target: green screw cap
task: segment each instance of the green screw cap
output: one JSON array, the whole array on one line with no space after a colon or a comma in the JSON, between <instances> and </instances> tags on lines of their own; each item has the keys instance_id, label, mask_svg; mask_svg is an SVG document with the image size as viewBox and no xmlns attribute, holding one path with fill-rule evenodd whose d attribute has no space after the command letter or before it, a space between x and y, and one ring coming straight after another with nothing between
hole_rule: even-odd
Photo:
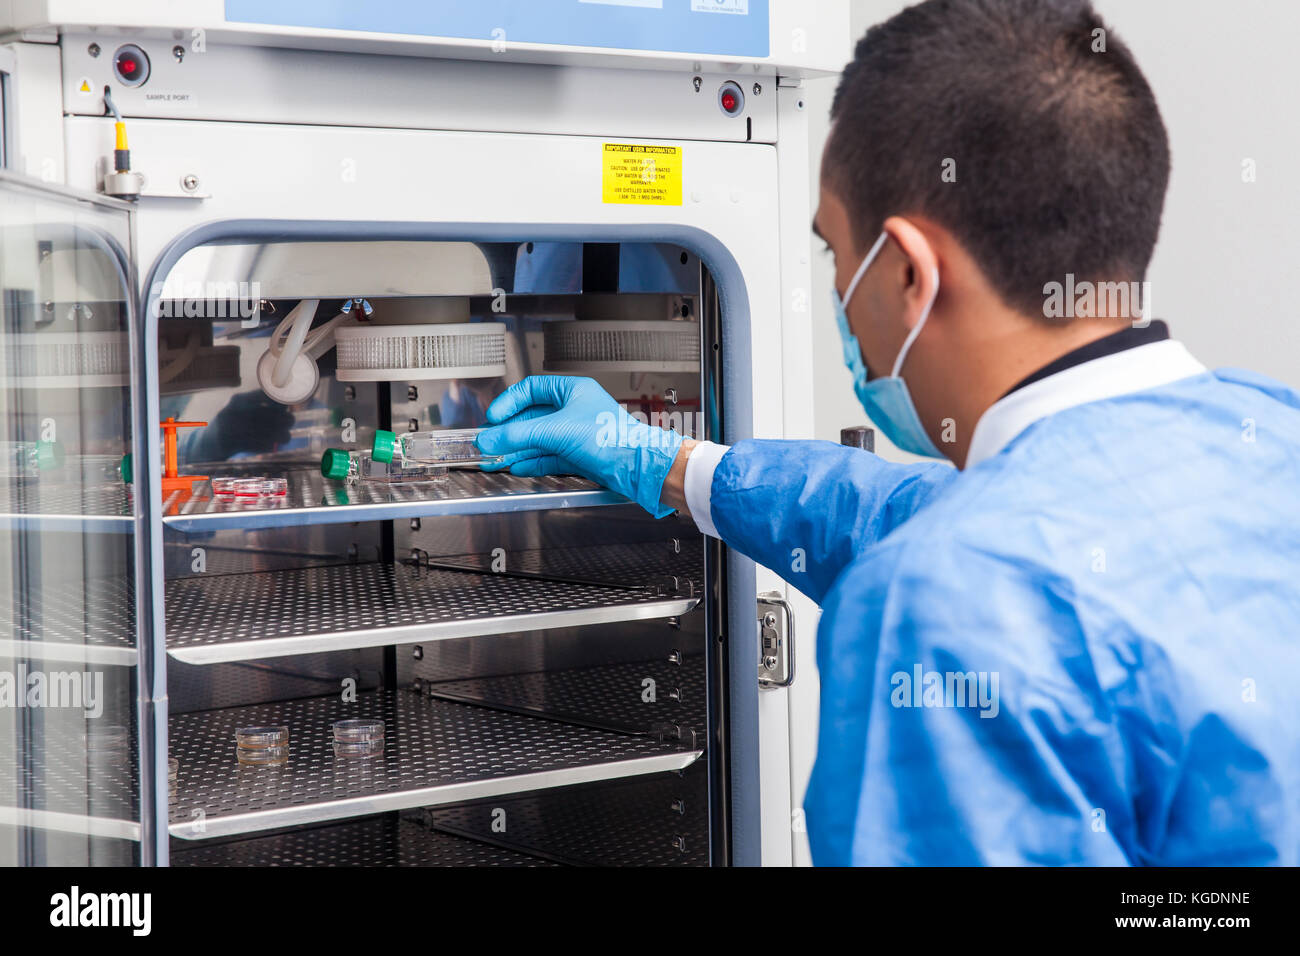
<instances>
[{"instance_id":1,"label":"green screw cap","mask_svg":"<svg viewBox=\"0 0 1300 956\"><path fill-rule=\"evenodd\" d=\"M350 455L346 450L335 448L325 450L321 460L321 472L324 477L335 480L341 480L347 478L350 468Z\"/></svg>"},{"instance_id":2,"label":"green screw cap","mask_svg":"<svg viewBox=\"0 0 1300 956\"><path fill-rule=\"evenodd\" d=\"M122 457L119 467L119 472L122 479L126 484L131 484L133 480L133 474L132 457L131 453L127 453Z\"/></svg>"},{"instance_id":3,"label":"green screw cap","mask_svg":"<svg viewBox=\"0 0 1300 956\"><path fill-rule=\"evenodd\" d=\"M375 461L387 463L393 461L396 438L394 432L383 430L376 430L372 446L372 456Z\"/></svg>"},{"instance_id":4,"label":"green screw cap","mask_svg":"<svg viewBox=\"0 0 1300 956\"><path fill-rule=\"evenodd\" d=\"M37 467L42 470L62 465L64 461L64 455L62 447L55 442L41 440L36 443L36 455Z\"/></svg>"}]
</instances>

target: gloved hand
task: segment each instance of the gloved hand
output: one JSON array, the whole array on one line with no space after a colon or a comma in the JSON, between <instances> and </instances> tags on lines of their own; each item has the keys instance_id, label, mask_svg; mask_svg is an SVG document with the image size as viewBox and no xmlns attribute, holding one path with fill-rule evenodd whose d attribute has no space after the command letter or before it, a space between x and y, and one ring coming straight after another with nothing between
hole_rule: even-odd
<instances>
[{"instance_id":1,"label":"gloved hand","mask_svg":"<svg viewBox=\"0 0 1300 956\"><path fill-rule=\"evenodd\" d=\"M679 433L639 423L591 378L546 375L529 377L512 386L495 399L485 413L490 426L478 435L477 444L485 454L506 456L502 463L485 467L488 471L508 468L513 475L532 476L575 473L631 498L657 518L673 512L659 505L662 487L684 438Z\"/></svg>"},{"instance_id":2,"label":"gloved hand","mask_svg":"<svg viewBox=\"0 0 1300 956\"><path fill-rule=\"evenodd\" d=\"M241 453L260 454L274 451L278 447L288 444L291 439L290 429L294 422L294 416L289 409L257 390L235 394L205 429L196 429L193 440L182 447L182 457L190 461L219 462Z\"/></svg>"}]
</instances>

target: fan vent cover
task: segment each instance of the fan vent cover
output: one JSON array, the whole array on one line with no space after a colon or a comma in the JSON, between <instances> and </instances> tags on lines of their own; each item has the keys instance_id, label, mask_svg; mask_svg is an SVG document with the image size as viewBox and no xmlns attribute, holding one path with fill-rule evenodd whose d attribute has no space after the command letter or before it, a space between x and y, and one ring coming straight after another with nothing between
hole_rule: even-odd
<instances>
[{"instance_id":1,"label":"fan vent cover","mask_svg":"<svg viewBox=\"0 0 1300 956\"><path fill-rule=\"evenodd\" d=\"M695 372L699 370L700 356L699 326L695 323L683 321L630 321L574 320L550 322L544 326L544 369L557 372L610 371L658 372Z\"/></svg>"},{"instance_id":2,"label":"fan vent cover","mask_svg":"<svg viewBox=\"0 0 1300 956\"><path fill-rule=\"evenodd\" d=\"M95 332L46 332L15 334L5 337L0 345L6 377L16 386L49 388L72 387L119 386L127 385L130 363L129 347L126 333L119 331L99 331Z\"/></svg>"},{"instance_id":3,"label":"fan vent cover","mask_svg":"<svg viewBox=\"0 0 1300 956\"><path fill-rule=\"evenodd\" d=\"M337 355L337 379L341 381L414 381L435 379L497 377L505 375L506 327L503 323L451 324L376 326L352 326L339 328L335 335Z\"/></svg>"}]
</instances>

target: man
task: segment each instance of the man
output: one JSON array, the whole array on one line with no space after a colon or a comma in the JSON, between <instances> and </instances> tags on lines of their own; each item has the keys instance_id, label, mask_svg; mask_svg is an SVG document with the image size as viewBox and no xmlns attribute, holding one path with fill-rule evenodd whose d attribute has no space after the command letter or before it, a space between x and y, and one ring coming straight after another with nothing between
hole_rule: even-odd
<instances>
[{"instance_id":1,"label":"man","mask_svg":"<svg viewBox=\"0 0 1300 956\"><path fill-rule=\"evenodd\" d=\"M634 424L593 381L539 376L512 386L491 406L481 444L519 474L579 473L627 494L655 514L688 509L701 529L776 571L823 606L817 651L822 685L819 752L805 807L816 863L1022 864L1300 864L1300 395L1250 372L1209 371L1117 289L1140 290L1156 239L1169 170L1168 143L1154 97L1130 53L1084 0L929 0L868 31L839 83L815 227L835 257L838 314L858 398L897 446L956 464L898 465L830 443L743 441L729 449ZM789 571L796 548L806 555L806 571Z\"/></svg>"}]
</instances>

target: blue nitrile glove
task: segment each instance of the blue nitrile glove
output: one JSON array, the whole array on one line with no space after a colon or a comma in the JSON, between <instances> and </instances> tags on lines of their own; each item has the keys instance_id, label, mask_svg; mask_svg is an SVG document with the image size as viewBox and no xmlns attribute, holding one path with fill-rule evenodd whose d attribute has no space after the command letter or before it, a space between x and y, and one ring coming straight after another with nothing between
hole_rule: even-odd
<instances>
[{"instance_id":1,"label":"blue nitrile glove","mask_svg":"<svg viewBox=\"0 0 1300 956\"><path fill-rule=\"evenodd\" d=\"M573 474L585 477L632 499L657 518L671 513L673 509L660 506L661 489L684 438L679 433L639 423L591 378L543 375L529 377L510 387L493 401L486 413L489 426L477 438L478 447L486 454L505 456L503 463L484 467L488 470L509 469L512 474L526 476Z\"/></svg>"}]
</instances>

